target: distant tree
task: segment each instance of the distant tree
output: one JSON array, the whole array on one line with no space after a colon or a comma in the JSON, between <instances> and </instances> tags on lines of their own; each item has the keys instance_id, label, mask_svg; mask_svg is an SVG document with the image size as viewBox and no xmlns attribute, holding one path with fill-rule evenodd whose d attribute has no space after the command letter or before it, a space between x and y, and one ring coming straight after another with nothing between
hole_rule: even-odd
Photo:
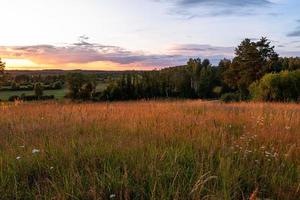
<instances>
[{"instance_id":1,"label":"distant tree","mask_svg":"<svg viewBox=\"0 0 300 200\"><path fill-rule=\"evenodd\" d=\"M52 86L53 89L62 89L62 85L61 81L57 81L53 83Z\"/></svg>"},{"instance_id":2,"label":"distant tree","mask_svg":"<svg viewBox=\"0 0 300 200\"><path fill-rule=\"evenodd\" d=\"M198 97L203 99L206 98L210 98L211 96L213 84L214 79L213 75L214 77L213 71L211 66L207 65L206 66L208 67L203 67L200 74L199 79L199 84L197 93Z\"/></svg>"},{"instance_id":3,"label":"distant tree","mask_svg":"<svg viewBox=\"0 0 300 200\"><path fill-rule=\"evenodd\" d=\"M30 81L30 76L29 76L25 74L20 74L22 75L17 75L15 78L15 82L16 82L20 84L28 84Z\"/></svg>"},{"instance_id":4,"label":"distant tree","mask_svg":"<svg viewBox=\"0 0 300 200\"><path fill-rule=\"evenodd\" d=\"M85 82L85 78L83 74L79 73L70 73L72 74L68 74L66 78L68 91L68 97L72 99L80 99L80 93L83 86Z\"/></svg>"},{"instance_id":5,"label":"distant tree","mask_svg":"<svg viewBox=\"0 0 300 200\"><path fill-rule=\"evenodd\" d=\"M97 83L96 76L90 75L85 75L81 73L70 73L72 74L68 74L66 78L67 85L68 91L69 89L67 96L72 99L89 100L91 100L94 96L96 93L96 89Z\"/></svg>"},{"instance_id":6,"label":"distant tree","mask_svg":"<svg viewBox=\"0 0 300 200\"><path fill-rule=\"evenodd\" d=\"M230 67L225 71L224 76L225 83L226 83L234 89L238 89L241 95L241 98L245 98L249 93L248 88L250 84L259 79L265 74L272 71L278 60L278 54L274 50L274 46L271 46L269 40L265 38L260 38L262 39L256 42L252 42L250 39L246 39L236 48L235 52L236 56L233 60Z\"/></svg>"},{"instance_id":7,"label":"distant tree","mask_svg":"<svg viewBox=\"0 0 300 200\"><path fill-rule=\"evenodd\" d=\"M3 74L4 72L5 67L5 63L3 62L2 61L0 57L0 74Z\"/></svg>"},{"instance_id":8,"label":"distant tree","mask_svg":"<svg viewBox=\"0 0 300 200\"><path fill-rule=\"evenodd\" d=\"M14 90L19 90L20 89L20 85L14 81L12 81L11 85L11 89Z\"/></svg>"},{"instance_id":9,"label":"distant tree","mask_svg":"<svg viewBox=\"0 0 300 200\"><path fill-rule=\"evenodd\" d=\"M5 65L4 61L3 63L0 57L0 86L1 86L4 80L4 75Z\"/></svg>"},{"instance_id":10,"label":"distant tree","mask_svg":"<svg viewBox=\"0 0 300 200\"><path fill-rule=\"evenodd\" d=\"M44 88L42 83L35 83L34 88L35 96L37 96L39 98L43 96Z\"/></svg>"}]
</instances>

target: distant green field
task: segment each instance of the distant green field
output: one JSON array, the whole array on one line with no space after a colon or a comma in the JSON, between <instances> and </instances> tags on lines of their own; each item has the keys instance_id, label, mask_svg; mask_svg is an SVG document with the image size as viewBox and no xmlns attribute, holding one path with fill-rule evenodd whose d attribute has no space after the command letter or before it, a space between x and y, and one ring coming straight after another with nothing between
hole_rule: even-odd
<instances>
[{"instance_id":1,"label":"distant green field","mask_svg":"<svg viewBox=\"0 0 300 200\"><path fill-rule=\"evenodd\" d=\"M5 101L9 99L9 97L17 95L17 96L21 96L22 94L29 95L33 95L34 93L34 91L0 91L0 99ZM46 90L44 91L44 95L54 95L56 99L63 99L66 93L66 89L61 89L59 90Z\"/></svg>"},{"instance_id":2,"label":"distant green field","mask_svg":"<svg viewBox=\"0 0 300 200\"><path fill-rule=\"evenodd\" d=\"M0 99L4 101L6 101L12 96L21 96L22 94L29 95L33 95L34 93L34 91L0 91ZM44 95L54 95L56 99L63 99L67 92L67 89L61 89L59 90L46 90L44 91ZM102 91L106 88L108 84L104 83L100 83L102 84L98 84L97 89L97 91Z\"/></svg>"}]
</instances>

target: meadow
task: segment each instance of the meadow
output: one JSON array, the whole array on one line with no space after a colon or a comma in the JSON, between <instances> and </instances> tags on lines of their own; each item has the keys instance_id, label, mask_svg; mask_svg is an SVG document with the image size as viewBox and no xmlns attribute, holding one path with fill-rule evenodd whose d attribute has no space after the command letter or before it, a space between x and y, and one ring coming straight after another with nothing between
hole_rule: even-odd
<instances>
[{"instance_id":1,"label":"meadow","mask_svg":"<svg viewBox=\"0 0 300 200\"><path fill-rule=\"evenodd\" d=\"M229 199L299 199L300 193L300 136L300 104L250 103L239 103L225 104L217 102L187 101L151 101L100 103L85 103L81 104L52 102L32 103L2 103L0 107L0 199Z\"/></svg>"}]
</instances>

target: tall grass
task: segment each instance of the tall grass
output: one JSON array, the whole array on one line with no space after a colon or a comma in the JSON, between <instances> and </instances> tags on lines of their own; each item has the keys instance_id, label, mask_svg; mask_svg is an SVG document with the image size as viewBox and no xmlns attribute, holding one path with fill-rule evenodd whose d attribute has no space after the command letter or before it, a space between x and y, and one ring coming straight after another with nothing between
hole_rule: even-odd
<instances>
[{"instance_id":1,"label":"tall grass","mask_svg":"<svg viewBox=\"0 0 300 200\"><path fill-rule=\"evenodd\" d=\"M157 101L142 102L86 104L38 103L2 104L0 108L0 199L250 199L260 198L281 199L299 199L300 193L300 152L299 148L300 136L300 105L292 104L275 104L253 103L226 104L196 101Z\"/></svg>"}]
</instances>

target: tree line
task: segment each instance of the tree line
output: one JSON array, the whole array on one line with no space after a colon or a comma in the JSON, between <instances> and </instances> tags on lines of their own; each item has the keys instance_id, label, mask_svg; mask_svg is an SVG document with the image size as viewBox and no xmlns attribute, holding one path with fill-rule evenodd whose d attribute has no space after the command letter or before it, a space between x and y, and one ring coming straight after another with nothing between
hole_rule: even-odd
<instances>
[{"instance_id":1,"label":"tree line","mask_svg":"<svg viewBox=\"0 0 300 200\"><path fill-rule=\"evenodd\" d=\"M208 59L201 60L200 58L193 59L189 59L186 65L150 71L125 73L110 80L109 84L105 90L100 92L96 90L98 84L96 75L88 75L80 73L73 73L67 74L64 80L68 89L68 93L65 97L75 100L109 101L122 100L152 99L163 98L179 98L202 99L220 99L224 101L261 100L262 101L299 101L300 93L300 57L279 57L268 39L264 37L257 41L246 39L241 42L235 50L235 55L233 59L222 59L217 66L213 66ZM37 95L42 96L42 85L33 85ZM3 77L4 63L0 62L1 77ZM52 80L53 83L58 80Z\"/></svg>"},{"instance_id":2,"label":"tree line","mask_svg":"<svg viewBox=\"0 0 300 200\"><path fill-rule=\"evenodd\" d=\"M248 39L243 40L239 46L235 49L235 56L232 60L226 59L221 60L217 66L213 66L208 59L190 59L185 66L174 67L137 74L130 74L122 76L121 78L110 83L105 91L95 96L99 100L133 100L137 99L170 98L170 97L179 98L222 99L224 101L237 101L254 99L268 101L298 101L300 96L300 79L299 75L300 65L300 58L282 58L275 52L274 47L268 39L263 37L258 41L252 41Z\"/></svg>"}]
</instances>

